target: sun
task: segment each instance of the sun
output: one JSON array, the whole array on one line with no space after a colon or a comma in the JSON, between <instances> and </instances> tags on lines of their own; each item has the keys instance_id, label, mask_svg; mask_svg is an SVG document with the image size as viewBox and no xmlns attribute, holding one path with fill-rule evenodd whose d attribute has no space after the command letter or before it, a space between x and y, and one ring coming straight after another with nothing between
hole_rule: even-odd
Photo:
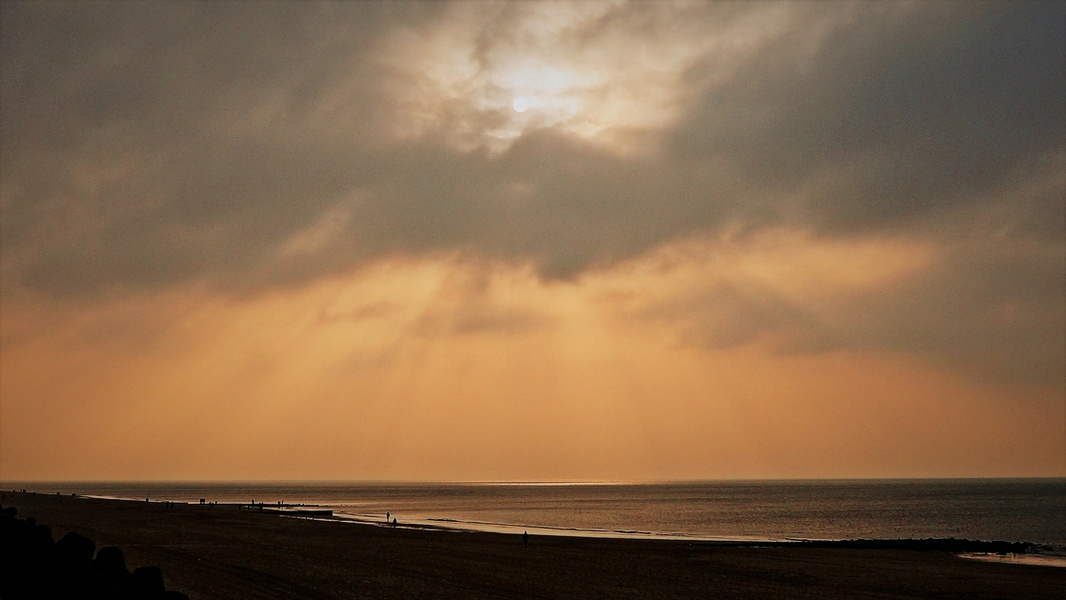
<instances>
[{"instance_id":1,"label":"sun","mask_svg":"<svg viewBox=\"0 0 1066 600\"><path fill-rule=\"evenodd\" d=\"M529 101L524 97L519 96L514 99L512 105L514 111L520 113L525 112L529 107Z\"/></svg>"}]
</instances>

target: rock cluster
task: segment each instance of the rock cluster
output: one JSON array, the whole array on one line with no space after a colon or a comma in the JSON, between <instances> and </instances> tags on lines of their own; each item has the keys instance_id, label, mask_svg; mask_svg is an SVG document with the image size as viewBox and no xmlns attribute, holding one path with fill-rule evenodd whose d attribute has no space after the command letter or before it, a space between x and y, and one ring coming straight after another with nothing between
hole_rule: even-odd
<instances>
[{"instance_id":1,"label":"rock cluster","mask_svg":"<svg viewBox=\"0 0 1066 600\"><path fill-rule=\"evenodd\" d=\"M38 523L33 517L19 518L14 507L0 508L0 598L11 600L46 598L81 598L98 600L188 600L187 596L179 592L166 590L162 572L155 566L138 567L131 572L127 567L121 549L112 546L102 547L98 552L93 540L75 532L66 533L58 542L54 542L50 526Z\"/></svg>"}]
</instances>

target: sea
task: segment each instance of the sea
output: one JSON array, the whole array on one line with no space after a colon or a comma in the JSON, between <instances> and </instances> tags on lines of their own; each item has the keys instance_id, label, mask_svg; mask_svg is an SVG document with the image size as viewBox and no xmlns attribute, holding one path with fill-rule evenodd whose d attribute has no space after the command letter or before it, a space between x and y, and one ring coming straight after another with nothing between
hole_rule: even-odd
<instances>
[{"instance_id":1,"label":"sea","mask_svg":"<svg viewBox=\"0 0 1066 600\"><path fill-rule=\"evenodd\" d=\"M258 505L274 508L318 507L334 511L332 518L385 526L386 514L401 527L428 527L465 530L558 535L734 541L957 538L1035 543L1059 549L1066 548L1066 478L1030 479L712 481L647 483L527 482L473 483L307 482L0 482L0 490L21 490L135 500Z\"/></svg>"}]
</instances>

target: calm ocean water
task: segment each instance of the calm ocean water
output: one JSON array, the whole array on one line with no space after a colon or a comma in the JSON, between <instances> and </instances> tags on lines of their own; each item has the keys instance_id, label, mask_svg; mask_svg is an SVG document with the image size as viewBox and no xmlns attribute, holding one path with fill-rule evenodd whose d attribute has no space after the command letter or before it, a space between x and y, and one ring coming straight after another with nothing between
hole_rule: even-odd
<instances>
[{"instance_id":1,"label":"calm ocean water","mask_svg":"<svg viewBox=\"0 0 1066 600\"><path fill-rule=\"evenodd\" d=\"M1066 547L1066 478L1048 479L905 480L698 482L649 484L421 484L313 482L289 483L2 482L0 488L124 498L198 502L201 497L213 502L322 505L333 509L339 518L382 523L388 510L403 525L419 524L469 529L605 536L636 536L758 540L952 537L990 540L1023 541Z\"/></svg>"}]
</instances>

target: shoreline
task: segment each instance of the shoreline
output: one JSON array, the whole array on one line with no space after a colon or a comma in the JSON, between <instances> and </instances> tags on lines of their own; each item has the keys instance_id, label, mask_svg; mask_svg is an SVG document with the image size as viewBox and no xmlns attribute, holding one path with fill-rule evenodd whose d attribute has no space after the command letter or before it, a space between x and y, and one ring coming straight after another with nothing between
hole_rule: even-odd
<instances>
[{"instance_id":1,"label":"shoreline","mask_svg":"<svg viewBox=\"0 0 1066 600\"><path fill-rule=\"evenodd\" d=\"M1066 545L1045 544L1026 540L991 540L949 537L849 538L810 538L798 537L776 538L749 536L727 536L666 532L595 529L559 526L528 525L466 520L442 517L428 517L409 519L392 527L384 521L383 515L356 513L336 509L335 505L311 503L262 502L252 503L226 501L210 501L199 503L186 500L153 500L147 497L143 503L194 506L228 507L250 512L387 528L521 535L524 530L538 535L598 539L619 539L700 543L741 546L812 545L827 547L835 546L857 548L904 549L916 550L953 548L956 553L1024 554L1049 550L1066 555ZM54 492L55 496L101 500L142 503L139 498L103 495ZM51 496L53 492L4 490L3 493Z\"/></svg>"},{"instance_id":2,"label":"shoreline","mask_svg":"<svg viewBox=\"0 0 1066 600\"><path fill-rule=\"evenodd\" d=\"M668 532L592 529L561 526L528 525L432 517L409 519L402 523L390 525L381 515L354 513L330 508L335 505L311 503L262 502L252 503L219 501L155 500L144 498L145 504L235 508L242 511L288 517L394 529L412 529L447 532L488 533L519 535L523 532L533 532L537 535L597 539L616 539L694 543L727 546L803 546L866 549L946 550L958 553L983 554L1023 554L1050 551L1066 555L1066 547L1023 540L991 540L949 537L849 538L767 538L751 536L722 536ZM0 490L0 494L69 498L125 502L142 504L139 498L91 494L40 492L33 490Z\"/></svg>"},{"instance_id":3,"label":"shoreline","mask_svg":"<svg viewBox=\"0 0 1066 600\"><path fill-rule=\"evenodd\" d=\"M409 519L402 523L390 525L378 515L353 513L335 510L325 504L305 503L249 503L220 501L194 502L183 500L153 500L145 498L145 504L156 504L226 508L299 519L308 519L392 529L414 529L430 531L517 535L532 531L534 535L584 538L678 542L740 547L779 547L798 546L872 549L942 550L981 560L983 555L1012 556L1050 552L1056 559L1032 563L1066 568L1066 547L1029 541L991 540L948 537L914 538L765 538L750 536L727 536L645 531L629 531L558 526L540 526L440 518ZM67 496L55 491L55 496L96 500L142 503L138 498L72 493ZM52 496L46 492L10 490L3 493Z\"/></svg>"},{"instance_id":4,"label":"shoreline","mask_svg":"<svg viewBox=\"0 0 1066 600\"><path fill-rule=\"evenodd\" d=\"M555 527L527 527L518 525L492 524L490 530L457 526L453 527L418 522L394 527L400 529L414 529L430 531L472 533L496 533L519 536L526 531L532 535L614 540L629 540L740 548L796 547L833 548L860 550L897 550L949 552L967 560L977 560L1015 564L1027 564L1066 569L1066 547L1024 542L959 538L858 538L824 539L793 538L785 539L722 537L645 532L622 532ZM297 514L286 514L281 511L267 511L277 515L301 519L305 518L386 528L391 527L377 520L337 517L309 517ZM429 519L433 521L454 522L468 524L450 519Z\"/></svg>"},{"instance_id":5,"label":"shoreline","mask_svg":"<svg viewBox=\"0 0 1066 600\"><path fill-rule=\"evenodd\" d=\"M970 560L928 541L906 548L872 540L845 542L711 542L532 535L527 548L516 534L382 526L248 511L221 504L174 504L6 492L0 503L52 527L57 539L70 530L125 551L131 565L159 565L169 588L183 591L191 598L515 598L530 597L665 598L713 596L731 598L913 598L917 597L1020 598L1066 597L1066 571L1060 568Z\"/></svg>"}]
</instances>

